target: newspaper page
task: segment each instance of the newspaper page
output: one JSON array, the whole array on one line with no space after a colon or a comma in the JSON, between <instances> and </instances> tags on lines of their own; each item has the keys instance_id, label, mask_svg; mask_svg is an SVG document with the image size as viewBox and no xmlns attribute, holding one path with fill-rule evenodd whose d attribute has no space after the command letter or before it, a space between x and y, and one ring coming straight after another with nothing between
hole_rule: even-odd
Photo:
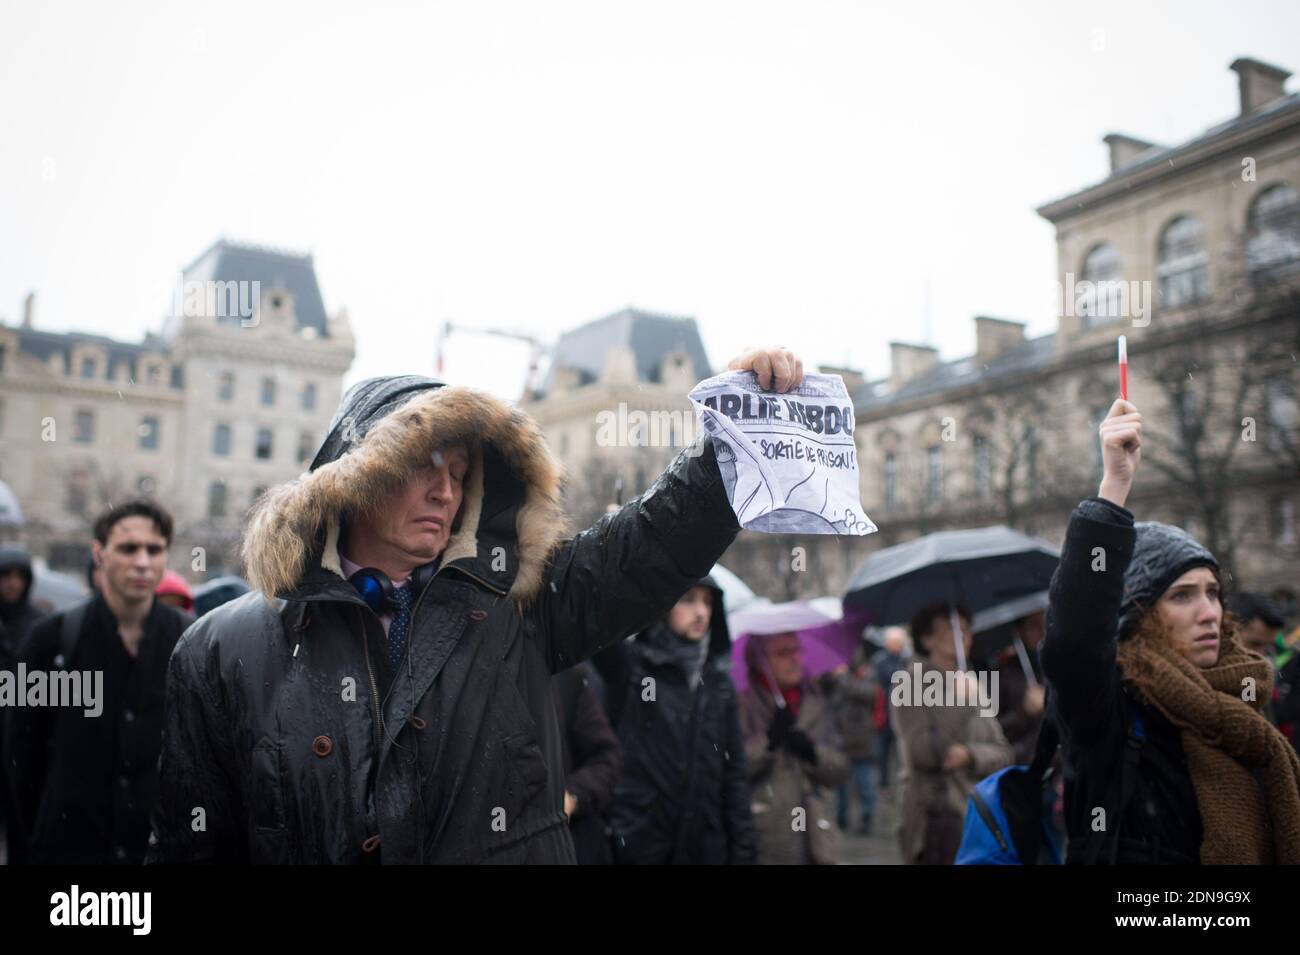
<instances>
[{"instance_id":1,"label":"newspaper page","mask_svg":"<svg viewBox=\"0 0 1300 955\"><path fill-rule=\"evenodd\" d=\"M690 394L703 427L713 438L718 462L734 512L743 528L771 533L865 535L878 530L861 506L852 402L840 375L806 374L800 386L784 394L760 390L755 372L729 372L701 381Z\"/></svg>"}]
</instances>

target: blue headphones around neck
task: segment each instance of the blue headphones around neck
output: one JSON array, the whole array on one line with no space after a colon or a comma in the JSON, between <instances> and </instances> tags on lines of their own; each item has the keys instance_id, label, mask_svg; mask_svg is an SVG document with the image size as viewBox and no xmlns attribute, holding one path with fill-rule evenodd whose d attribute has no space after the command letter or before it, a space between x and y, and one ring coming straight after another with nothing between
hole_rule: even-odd
<instances>
[{"instance_id":1,"label":"blue headphones around neck","mask_svg":"<svg viewBox=\"0 0 1300 955\"><path fill-rule=\"evenodd\" d=\"M370 609L381 616L393 613L397 610L396 589L387 574L377 568L367 567L355 572L348 579ZM414 595L420 592L436 571L440 561L436 560L416 569L409 578L410 592Z\"/></svg>"}]
</instances>

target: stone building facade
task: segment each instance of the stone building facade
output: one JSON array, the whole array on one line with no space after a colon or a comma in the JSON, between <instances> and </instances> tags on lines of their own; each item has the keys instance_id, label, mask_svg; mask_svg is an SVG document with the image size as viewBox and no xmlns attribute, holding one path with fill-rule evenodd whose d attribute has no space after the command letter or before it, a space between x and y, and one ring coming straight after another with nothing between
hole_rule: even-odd
<instances>
[{"instance_id":1,"label":"stone building facade","mask_svg":"<svg viewBox=\"0 0 1300 955\"><path fill-rule=\"evenodd\" d=\"M138 494L153 497L174 513L177 524L171 565L192 579L238 570L237 549L243 516L260 491L299 475L314 454L341 395L343 377L355 353L347 314L326 315L311 257L220 240L182 271L164 327L136 345L92 334L44 331L35 326L30 298L21 325L0 324L0 479L9 485L24 510L23 540L54 566L79 570L84 562L94 514L109 503Z\"/></svg>"}]
</instances>

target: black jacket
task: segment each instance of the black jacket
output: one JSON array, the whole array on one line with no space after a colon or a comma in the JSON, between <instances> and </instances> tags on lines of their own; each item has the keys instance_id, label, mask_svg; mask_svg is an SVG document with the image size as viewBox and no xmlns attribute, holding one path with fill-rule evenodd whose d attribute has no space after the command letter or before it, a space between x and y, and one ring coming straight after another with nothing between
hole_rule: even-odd
<instances>
[{"instance_id":1,"label":"black jacket","mask_svg":"<svg viewBox=\"0 0 1300 955\"><path fill-rule=\"evenodd\" d=\"M18 601L11 603L0 603L0 670L14 672L19 650L33 627L46 614L30 601L34 578L30 556L24 547L8 545L0 547L0 574L15 568L26 576L26 585ZM8 777L8 760L5 755L4 739L8 708L0 708L0 824L5 827L8 856L11 864L22 864L26 859L22 825L17 815Z\"/></svg>"},{"instance_id":2,"label":"black jacket","mask_svg":"<svg viewBox=\"0 0 1300 955\"><path fill-rule=\"evenodd\" d=\"M594 662L606 680L606 705L624 748L624 770L610 814L616 860L621 863L692 864L747 864L755 861L756 848L743 739L740 732L735 689L730 678L730 639L721 592L710 578L699 581L715 590L711 629L698 689L692 690L680 656L666 650L676 639L664 621L598 656Z\"/></svg>"},{"instance_id":3,"label":"black jacket","mask_svg":"<svg viewBox=\"0 0 1300 955\"><path fill-rule=\"evenodd\" d=\"M71 658L58 665L63 619L72 609L48 616L33 628L18 657L28 672L87 671L102 674L102 713L86 716L86 707L16 707L7 715L5 747L17 816L26 840L27 861L39 864L139 864L144 860L150 829L149 815L158 794L157 764L161 745L164 693L168 660L181 634L192 618L155 600L144 624L144 633L134 660L122 645L114 617L98 591L91 597Z\"/></svg>"},{"instance_id":4,"label":"black jacket","mask_svg":"<svg viewBox=\"0 0 1300 955\"><path fill-rule=\"evenodd\" d=\"M483 393L412 376L367 380L349 389L310 473L267 494L251 515L242 553L254 591L205 615L185 634L172 660L161 766L162 796L154 824L153 861L354 862L574 862L574 852L563 810L564 773L551 677L660 615L728 546L738 531L709 442L680 454L649 491L570 540L560 541L559 472L533 420ZM386 695L376 689L386 638L380 622L341 573L338 527L450 441L463 441L473 450L461 513L438 568L415 600L406 653ZM204 809L205 828L192 827L195 807Z\"/></svg>"},{"instance_id":5,"label":"black jacket","mask_svg":"<svg viewBox=\"0 0 1300 955\"><path fill-rule=\"evenodd\" d=\"M0 669L12 670L21 644L37 621L46 614L30 600L34 579L30 556L24 548L11 545L0 546L0 573L15 569L25 574L27 583L20 599L13 604L0 604Z\"/></svg>"},{"instance_id":6,"label":"black jacket","mask_svg":"<svg viewBox=\"0 0 1300 955\"><path fill-rule=\"evenodd\" d=\"M583 663L554 676L553 685L561 738L565 789L575 797L578 806L569 818L569 827L578 864L609 864L612 860L604 815L611 801L622 770L622 749L591 683L590 664Z\"/></svg>"},{"instance_id":7,"label":"black jacket","mask_svg":"<svg viewBox=\"0 0 1300 955\"><path fill-rule=\"evenodd\" d=\"M1046 635L1039 654L1048 681L1051 710L1061 732L1064 769L1068 862L1115 861L1120 864L1197 863L1202 832L1196 798L1183 753L1180 731L1154 709L1141 704L1122 680L1116 661L1116 642L1125 595L1125 578L1136 546L1132 513L1101 498L1083 501L1071 516L1059 566L1052 581ZM1126 749L1136 745L1139 755L1133 792L1121 819L1117 820ZM1133 581L1164 579L1163 565L1182 555L1151 552L1148 547L1140 573L1129 575L1130 595ZM1129 734L1137 715L1146 733L1141 746ZM1105 831L1093 831L1098 809L1104 810Z\"/></svg>"}]
</instances>

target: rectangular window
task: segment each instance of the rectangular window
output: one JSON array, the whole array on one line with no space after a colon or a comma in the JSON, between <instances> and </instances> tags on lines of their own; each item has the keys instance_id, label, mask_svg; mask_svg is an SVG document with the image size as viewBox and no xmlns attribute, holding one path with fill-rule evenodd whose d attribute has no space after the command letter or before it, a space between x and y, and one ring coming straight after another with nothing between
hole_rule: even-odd
<instances>
[{"instance_id":1,"label":"rectangular window","mask_svg":"<svg viewBox=\"0 0 1300 955\"><path fill-rule=\"evenodd\" d=\"M1281 546L1289 547L1296 544L1296 522L1294 501L1288 498L1276 499L1273 506L1274 516L1274 534L1276 543Z\"/></svg>"},{"instance_id":2,"label":"rectangular window","mask_svg":"<svg viewBox=\"0 0 1300 955\"><path fill-rule=\"evenodd\" d=\"M262 428L257 431L255 457L259 460L270 460L272 457L272 431L268 428Z\"/></svg>"},{"instance_id":3,"label":"rectangular window","mask_svg":"<svg viewBox=\"0 0 1300 955\"><path fill-rule=\"evenodd\" d=\"M1027 486L1031 496L1037 496L1039 489L1039 439L1035 427L1031 425L1026 425L1024 442L1026 463Z\"/></svg>"},{"instance_id":4,"label":"rectangular window","mask_svg":"<svg viewBox=\"0 0 1300 955\"><path fill-rule=\"evenodd\" d=\"M231 447L231 427L227 424L217 424L214 429L213 437L212 454L219 456L229 456Z\"/></svg>"},{"instance_id":5,"label":"rectangular window","mask_svg":"<svg viewBox=\"0 0 1300 955\"><path fill-rule=\"evenodd\" d=\"M226 505L227 489L224 482L218 481L210 484L208 503L208 517L214 519L224 518L226 514Z\"/></svg>"},{"instance_id":6,"label":"rectangular window","mask_svg":"<svg viewBox=\"0 0 1300 955\"><path fill-rule=\"evenodd\" d=\"M87 512L89 495L89 481L82 475L74 475L69 480L67 485L66 508L69 513L78 516L85 516Z\"/></svg>"},{"instance_id":7,"label":"rectangular window","mask_svg":"<svg viewBox=\"0 0 1300 955\"><path fill-rule=\"evenodd\" d=\"M316 409L317 397L317 388L315 383L309 382L303 386L301 401L302 409L310 411Z\"/></svg>"},{"instance_id":8,"label":"rectangular window","mask_svg":"<svg viewBox=\"0 0 1300 955\"><path fill-rule=\"evenodd\" d=\"M974 440L974 474L976 494L981 497L987 497L991 492L991 454L988 440L982 436L976 436Z\"/></svg>"},{"instance_id":9,"label":"rectangular window","mask_svg":"<svg viewBox=\"0 0 1300 955\"><path fill-rule=\"evenodd\" d=\"M95 376L95 360L91 357L83 357L81 364L81 377L84 379L93 379Z\"/></svg>"},{"instance_id":10,"label":"rectangular window","mask_svg":"<svg viewBox=\"0 0 1300 955\"><path fill-rule=\"evenodd\" d=\"M1282 373L1274 373L1265 378L1265 394L1268 422L1267 446L1273 451L1281 451L1288 445L1287 435L1297 427L1298 407L1294 385L1289 375Z\"/></svg>"},{"instance_id":11,"label":"rectangular window","mask_svg":"<svg viewBox=\"0 0 1300 955\"><path fill-rule=\"evenodd\" d=\"M897 459L895 454L891 452L885 455L884 474L884 504L886 511L895 509L897 502Z\"/></svg>"},{"instance_id":12,"label":"rectangular window","mask_svg":"<svg viewBox=\"0 0 1300 955\"><path fill-rule=\"evenodd\" d=\"M936 445L927 448L927 500L931 503L939 502L943 497L942 448Z\"/></svg>"},{"instance_id":13,"label":"rectangular window","mask_svg":"<svg viewBox=\"0 0 1300 955\"><path fill-rule=\"evenodd\" d=\"M139 448L145 450L157 450L159 440L159 418L151 416L142 417L138 431L139 437Z\"/></svg>"},{"instance_id":14,"label":"rectangular window","mask_svg":"<svg viewBox=\"0 0 1300 955\"><path fill-rule=\"evenodd\" d=\"M229 401L233 399L234 389L234 373L227 371L221 373L218 377L217 398L222 401Z\"/></svg>"},{"instance_id":15,"label":"rectangular window","mask_svg":"<svg viewBox=\"0 0 1300 955\"><path fill-rule=\"evenodd\" d=\"M73 440L77 443L88 444L94 441L94 417L93 412L86 410L78 410L75 415Z\"/></svg>"},{"instance_id":16,"label":"rectangular window","mask_svg":"<svg viewBox=\"0 0 1300 955\"><path fill-rule=\"evenodd\" d=\"M261 405L269 407L274 406L276 389L274 378L267 377L262 379L261 386Z\"/></svg>"},{"instance_id":17,"label":"rectangular window","mask_svg":"<svg viewBox=\"0 0 1300 955\"><path fill-rule=\"evenodd\" d=\"M1200 427L1199 416L1199 403L1197 393L1190 388L1185 388L1175 396L1176 431L1180 443L1186 445L1195 441L1199 436Z\"/></svg>"}]
</instances>

